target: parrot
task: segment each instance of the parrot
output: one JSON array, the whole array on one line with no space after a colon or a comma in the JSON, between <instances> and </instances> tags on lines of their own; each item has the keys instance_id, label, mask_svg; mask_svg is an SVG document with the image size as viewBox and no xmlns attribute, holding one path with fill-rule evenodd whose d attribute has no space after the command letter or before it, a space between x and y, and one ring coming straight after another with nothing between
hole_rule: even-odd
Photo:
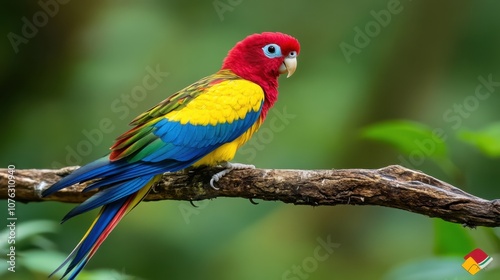
<instances>
[{"instance_id":1,"label":"parrot","mask_svg":"<svg viewBox=\"0 0 500 280\"><path fill-rule=\"evenodd\" d=\"M278 78L282 73L289 77L293 75L297 67L297 57L300 51L299 40L289 35L278 32L253 33L235 44L224 59L219 71L200 80L173 94L131 121L131 128L116 139L110 150L109 154L77 169L42 192L43 198L74 184L92 181L82 192L98 189L96 193L70 211L63 217L62 222L88 211L100 207L99 214L83 237L66 259L49 277L67 266L62 278L75 279L93 256L104 241L125 215L140 203L165 173L180 171L192 168L220 166L224 169L211 176L210 186L217 189L214 184L233 169L256 168L252 165L230 162L240 147L247 142L263 123L278 97Z\"/></svg>"}]
</instances>

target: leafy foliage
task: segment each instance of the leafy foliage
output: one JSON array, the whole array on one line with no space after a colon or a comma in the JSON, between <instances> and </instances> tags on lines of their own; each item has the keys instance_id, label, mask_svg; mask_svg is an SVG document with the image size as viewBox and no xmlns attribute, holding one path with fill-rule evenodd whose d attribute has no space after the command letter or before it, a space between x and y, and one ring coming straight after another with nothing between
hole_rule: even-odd
<instances>
[{"instance_id":1,"label":"leafy foliage","mask_svg":"<svg viewBox=\"0 0 500 280\"><path fill-rule=\"evenodd\" d=\"M376 123L362 129L362 137L388 144L406 156L411 157L418 155L424 158L432 161L439 166L448 174L453 176L457 171L455 165L449 160L449 156L447 144L430 128L422 123L406 120L390 120L382 122ZM410 168L418 168L418 166L407 166Z\"/></svg>"},{"instance_id":2,"label":"leafy foliage","mask_svg":"<svg viewBox=\"0 0 500 280\"><path fill-rule=\"evenodd\" d=\"M482 129L476 131L466 130L462 130L459 134L459 138L463 141L473 146L481 151L485 155L491 157L500 157L500 122L490 124Z\"/></svg>"},{"instance_id":3,"label":"leafy foliage","mask_svg":"<svg viewBox=\"0 0 500 280\"><path fill-rule=\"evenodd\" d=\"M4 279L32 279L36 274L36 278L44 279L51 274L55 267L59 266L64 261L65 257L63 253L56 251L54 241L44 236L47 234L55 233L60 227L56 222L44 220L31 220L31 221L20 223L16 225L15 243L11 244L4 242L0 248L0 252L2 256L7 254L10 246L15 246L16 262L15 272L8 271L9 264L4 261L0 262L0 276ZM133 278L123 273L119 273L112 270L97 270L93 271L86 271L81 275L79 279L107 279L125 280ZM6 240L9 233L9 229L0 232L0 240ZM55 277L61 277L63 272L59 272Z\"/></svg>"},{"instance_id":4,"label":"leafy foliage","mask_svg":"<svg viewBox=\"0 0 500 280\"><path fill-rule=\"evenodd\" d=\"M471 248L475 248L476 245L468 229L460 225L447 222L437 219L433 220L434 226L434 239L435 237L434 246L434 254L438 256L463 256L464 252L468 252Z\"/></svg>"},{"instance_id":5,"label":"leafy foliage","mask_svg":"<svg viewBox=\"0 0 500 280\"><path fill-rule=\"evenodd\" d=\"M429 141L435 142L435 147L432 152L426 155L431 158L441 159L448 156L446 144L434 134L430 128L423 124L406 120L390 120L388 121L373 124L363 129L362 136L366 138L379 141L384 142L389 144L401 152L409 155L414 151L422 149L422 143Z\"/></svg>"}]
</instances>

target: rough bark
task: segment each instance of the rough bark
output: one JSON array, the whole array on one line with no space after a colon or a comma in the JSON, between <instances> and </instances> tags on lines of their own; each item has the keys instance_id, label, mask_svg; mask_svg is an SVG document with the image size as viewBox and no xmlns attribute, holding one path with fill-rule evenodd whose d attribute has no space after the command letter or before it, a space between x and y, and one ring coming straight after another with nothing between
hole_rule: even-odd
<instances>
[{"instance_id":1,"label":"rough bark","mask_svg":"<svg viewBox=\"0 0 500 280\"><path fill-rule=\"evenodd\" d=\"M276 201L295 204L316 206L325 205L332 206L340 204L357 205L376 205L400 209L433 217L437 217L450 222L459 223L469 227L482 226L495 227L500 226L500 199L486 200L467 193L449 184L422 173L399 166L390 166L380 169L297 170L281 170L259 169L234 170L218 182L219 190L209 187L210 176L221 169L206 169L166 174L148 195L145 200L152 201L171 199L192 201L222 197L235 197ZM15 184L11 181L10 188L15 190L15 200L20 202L55 201L77 203L83 201L96 192L80 192L87 184L81 184L70 187L44 198L39 195L42 190L77 168L78 167L67 167L59 170L38 169L15 170L14 177ZM0 199L8 199L8 169L0 169Z\"/></svg>"}]
</instances>

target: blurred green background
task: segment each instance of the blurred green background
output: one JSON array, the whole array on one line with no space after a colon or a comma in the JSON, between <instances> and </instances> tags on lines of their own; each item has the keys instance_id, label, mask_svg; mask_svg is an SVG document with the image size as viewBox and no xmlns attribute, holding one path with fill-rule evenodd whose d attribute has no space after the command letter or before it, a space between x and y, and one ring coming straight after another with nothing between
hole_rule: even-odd
<instances>
[{"instance_id":1,"label":"blurred green background","mask_svg":"<svg viewBox=\"0 0 500 280\"><path fill-rule=\"evenodd\" d=\"M326 169L335 168L378 168L392 164L401 164L425 172L483 198L499 198L500 138L499 111L500 101L500 22L498 18L500 2L490 1L257 1L231 0L208 1L70 1L65 4L44 0L6 2L1 10L0 74L2 127L0 142L0 167L15 164L16 168L54 168L67 165L82 165L105 154L115 138L127 129L130 120L176 91L218 70L227 52L236 42L255 32L279 31L293 35L301 41L298 69L291 79L280 78L280 98L263 128L240 152L235 161L254 164L262 168ZM486 228L470 229L404 211L379 207L309 207L262 201L256 206L243 199L217 199L198 202L199 208L193 208L185 200L142 203L115 229L81 275L83 279L500 279L500 230ZM96 213L76 217L61 226L56 222L75 205L47 202L25 204L17 203L18 230L16 273L7 272L4 259L0 265L2 279L44 279L60 263L82 236ZM495 258L489 267L473 277L461 268L462 257L478 246ZM140 94L137 88L152 69L167 73L157 77L157 86ZM334 250L317 247L327 241L335 244ZM442 141L432 136L432 131L441 133ZM279 128L268 126L273 117ZM2 238L2 258L7 245ZM1 209L7 209L5 201L0 201Z\"/></svg>"}]
</instances>

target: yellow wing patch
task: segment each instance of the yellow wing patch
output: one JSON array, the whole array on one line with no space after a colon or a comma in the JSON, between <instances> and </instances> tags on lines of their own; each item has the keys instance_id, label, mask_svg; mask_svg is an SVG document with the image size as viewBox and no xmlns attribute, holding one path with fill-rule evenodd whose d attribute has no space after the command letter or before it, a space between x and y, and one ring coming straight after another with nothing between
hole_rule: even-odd
<instances>
[{"instance_id":1,"label":"yellow wing patch","mask_svg":"<svg viewBox=\"0 0 500 280\"><path fill-rule=\"evenodd\" d=\"M164 116L171 121L177 121L183 124L189 123L195 125L216 125L222 123L231 123L235 120L244 118L248 112L252 111L257 112L260 108L264 99L264 92L260 86L252 82L240 79L242 80L229 80L210 86L201 94L191 101L181 110L173 111Z\"/></svg>"}]
</instances>

